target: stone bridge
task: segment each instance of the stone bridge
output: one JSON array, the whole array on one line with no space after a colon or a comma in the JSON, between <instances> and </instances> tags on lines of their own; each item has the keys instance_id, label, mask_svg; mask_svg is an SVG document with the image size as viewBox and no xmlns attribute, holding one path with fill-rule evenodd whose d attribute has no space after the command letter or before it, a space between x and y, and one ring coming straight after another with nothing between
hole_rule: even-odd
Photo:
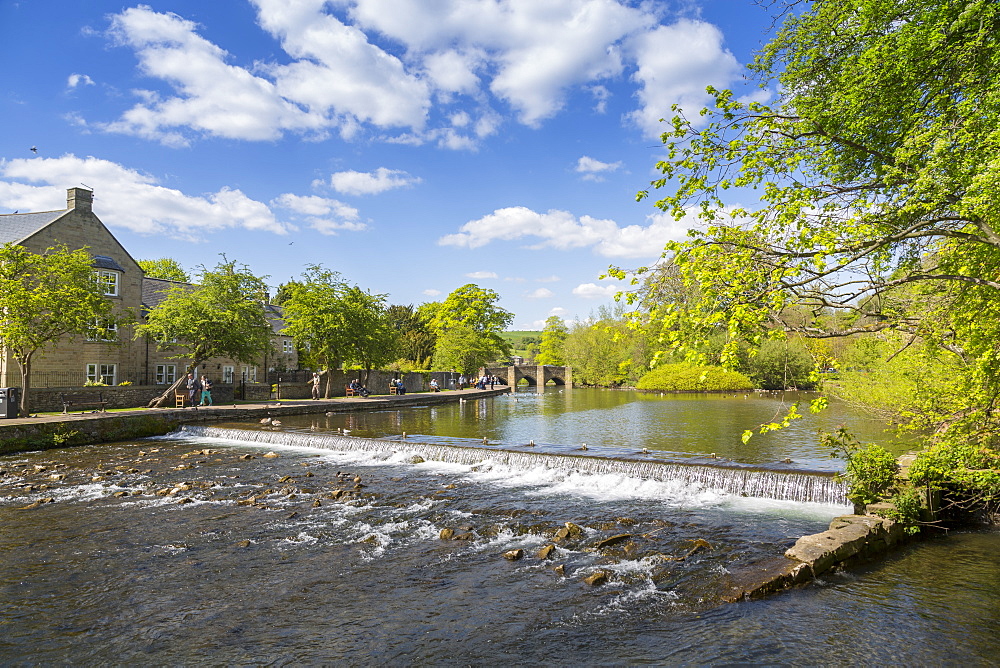
<instances>
[{"instance_id":1,"label":"stone bridge","mask_svg":"<svg viewBox=\"0 0 1000 668\"><path fill-rule=\"evenodd\" d=\"M529 385L543 386L550 380L556 384L572 387L572 368L565 366L543 365L513 365L501 367L487 367L484 372L489 375L495 375L512 387L514 387L523 379L527 381Z\"/></svg>"}]
</instances>

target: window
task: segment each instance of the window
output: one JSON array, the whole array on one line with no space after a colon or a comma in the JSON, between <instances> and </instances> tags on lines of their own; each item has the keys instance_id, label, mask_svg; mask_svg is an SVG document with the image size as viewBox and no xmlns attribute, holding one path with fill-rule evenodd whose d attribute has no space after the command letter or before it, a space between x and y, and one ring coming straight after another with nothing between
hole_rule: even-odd
<instances>
[{"instance_id":1,"label":"window","mask_svg":"<svg viewBox=\"0 0 1000 668\"><path fill-rule=\"evenodd\" d=\"M282 341L282 352L288 354L292 353L294 349L293 348L293 342L287 339Z\"/></svg>"},{"instance_id":2,"label":"window","mask_svg":"<svg viewBox=\"0 0 1000 668\"><path fill-rule=\"evenodd\" d=\"M248 382L257 382L257 369L254 365L254 367L243 366L242 369L243 378Z\"/></svg>"},{"instance_id":3,"label":"window","mask_svg":"<svg viewBox=\"0 0 1000 668\"><path fill-rule=\"evenodd\" d=\"M86 368L87 381L92 382L100 382L106 385L112 386L117 384L116 380L117 364L88 364Z\"/></svg>"},{"instance_id":4,"label":"window","mask_svg":"<svg viewBox=\"0 0 1000 668\"><path fill-rule=\"evenodd\" d=\"M99 341L108 342L112 342L117 340L117 324L97 319L91 323L91 328L86 337L88 341L95 342Z\"/></svg>"},{"instance_id":5,"label":"window","mask_svg":"<svg viewBox=\"0 0 1000 668\"><path fill-rule=\"evenodd\" d=\"M222 367L222 374L224 383L233 383L234 371L234 367L227 365Z\"/></svg>"},{"instance_id":6,"label":"window","mask_svg":"<svg viewBox=\"0 0 1000 668\"><path fill-rule=\"evenodd\" d=\"M155 384L172 384L176 379L176 365L156 365L156 377Z\"/></svg>"},{"instance_id":7,"label":"window","mask_svg":"<svg viewBox=\"0 0 1000 668\"><path fill-rule=\"evenodd\" d=\"M95 272L98 283L101 288L102 292L105 296L119 296L119 272L102 269Z\"/></svg>"}]
</instances>

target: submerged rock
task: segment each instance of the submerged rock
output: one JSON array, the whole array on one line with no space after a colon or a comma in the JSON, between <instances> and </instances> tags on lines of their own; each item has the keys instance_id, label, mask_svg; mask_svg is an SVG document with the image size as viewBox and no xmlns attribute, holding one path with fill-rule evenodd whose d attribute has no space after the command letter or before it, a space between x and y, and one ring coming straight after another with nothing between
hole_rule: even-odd
<instances>
[{"instance_id":1,"label":"submerged rock","mask_svg":"<svg viewBox=\"0 0 1000 668\"><path fill-rule=\"evenodd\" d=\"M620 534L603 539L596 544L595 548L599 550L616 544L622 542L631 538L633 534L629 534Z\"/></svg>"},{"instance_id":2,"label":"submerged rock","mask_svg":"<svg viewBox=\"0 0 1000 668\"><path fill-rule=\"evenodd\" d=\"M537 555L538 558L544 560L549 558L556 549L554 544L548 544L540 549Z\"/></svg>"},{"instance_id":3,"label":"submerged rock","mask_svg":"<svg viewBox=\"0 0 1000 668\"><path fill-rule=\"evenodd\" d=\"M600 570L585 578L584 581L588 585L596 587L604 584L609 580L609 573L606 571Z\"/></svg>"}]
</instances>

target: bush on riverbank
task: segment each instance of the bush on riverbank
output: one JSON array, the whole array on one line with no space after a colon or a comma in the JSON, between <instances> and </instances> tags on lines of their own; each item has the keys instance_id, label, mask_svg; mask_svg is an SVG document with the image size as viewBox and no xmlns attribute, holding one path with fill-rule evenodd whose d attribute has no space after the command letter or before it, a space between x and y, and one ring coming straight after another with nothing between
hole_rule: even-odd
<instances>
[{"instance_id":1,"label":"bush on riverbank","mask_svg":"<svg viewBox=\"0 0 1000 668\"><path fill-rule=\"evenodd\" d=\"M661 366L645 374L638 382L637 388L641 390L653 390L677 392L699 392L740 391L752 389L753 384L749 377L741 373L711 366L698 366L679 363Z\"/></svg>"}]
</instances>

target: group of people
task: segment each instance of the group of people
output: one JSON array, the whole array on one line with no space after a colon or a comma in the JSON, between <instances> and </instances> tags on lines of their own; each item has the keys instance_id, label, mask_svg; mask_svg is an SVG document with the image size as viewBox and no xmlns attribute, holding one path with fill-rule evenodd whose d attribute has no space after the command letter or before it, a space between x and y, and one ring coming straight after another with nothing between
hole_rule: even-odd
<instances>
[{"instance_id":1,"label":"group of people","mask_svg":"<svg viewBox=\"0 0 1000 668\"><path fill-rule=\"evenodd\" d=\"M466 385L474 386L478 389L486 389L487 385L492 390L496 384L503 384L499 377L492 375L484 375L476 379L467 378L463 375L460 375L458 381L458 389L465 389Z\"/></svg>"},{"instance_id":2,"label":"group of people","mask_svg":"<svg viewBox=\"0 0 1000 668\"><path fill-rule=\"evenodd\" d=\"M390 391L394 388L397 395L403 395L406 393L406 389L401 379L393 379L389 381Z\"/></svg>"},{"instance_id":3,"label":"group of people","mask_svg":"<svg viewBox=\"0 0 1000 668\"><path fill-rule=\"evenodd\" d=\"M188 373L185 383L188 394L188 406L193 407L197 405L204 406L212 406L212 383L207 376L195 377L192 373Z\"/></svg>"}]
</instances>

